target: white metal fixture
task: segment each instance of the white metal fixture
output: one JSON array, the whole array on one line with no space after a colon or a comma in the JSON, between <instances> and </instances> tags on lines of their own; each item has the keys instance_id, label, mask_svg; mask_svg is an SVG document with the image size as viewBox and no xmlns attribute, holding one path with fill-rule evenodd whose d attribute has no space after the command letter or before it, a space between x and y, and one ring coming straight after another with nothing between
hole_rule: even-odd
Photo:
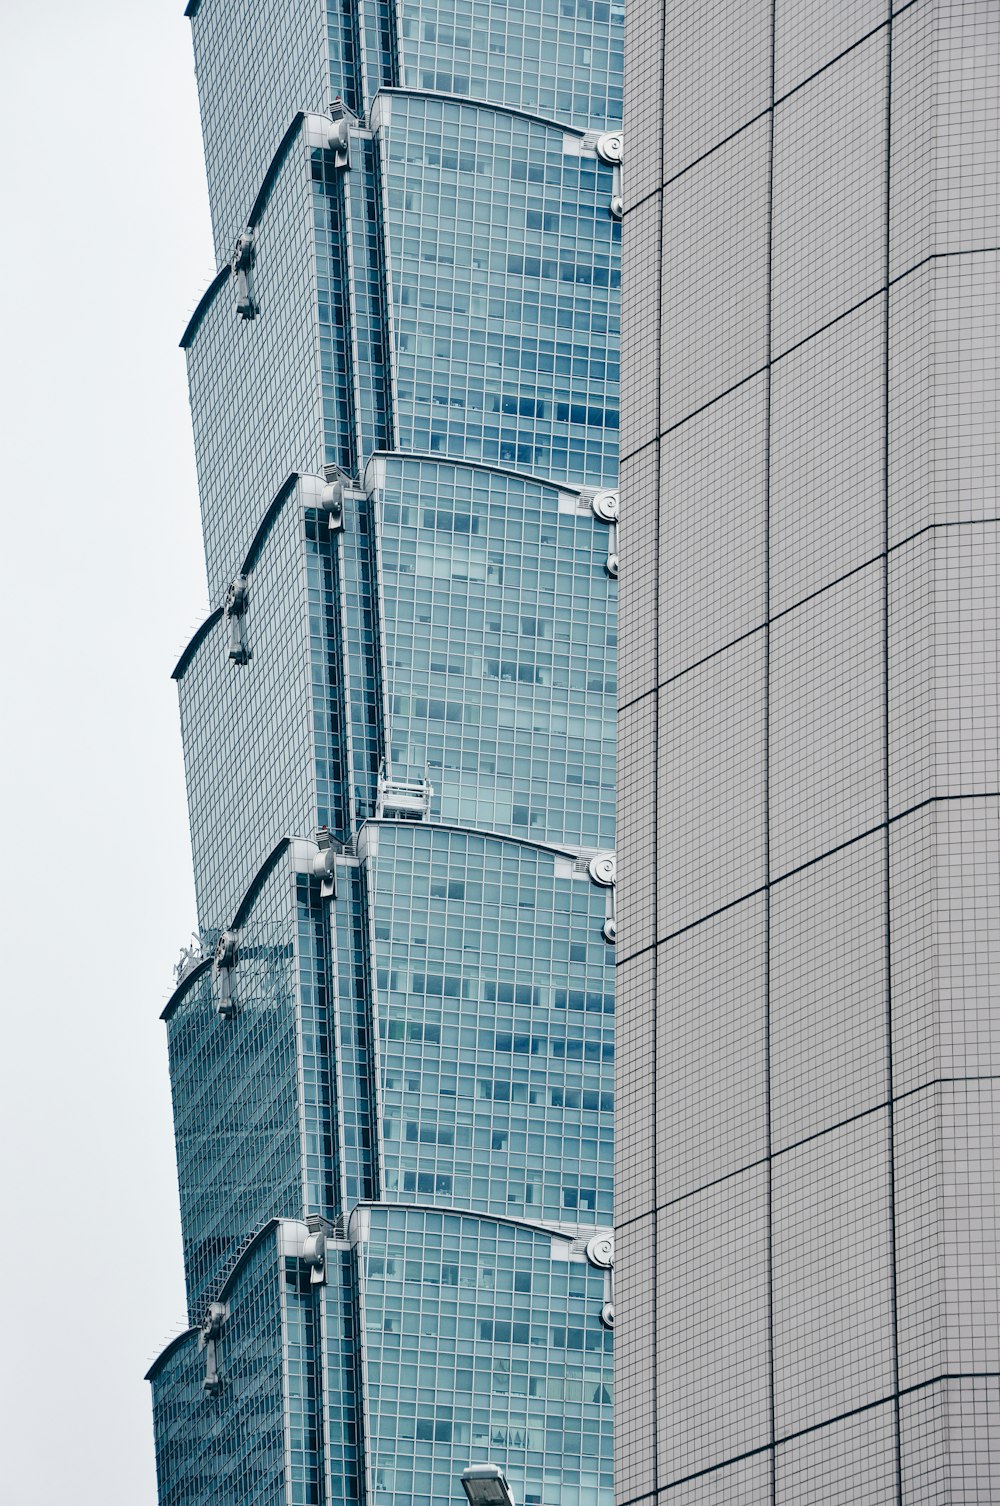
<instances>
[{"instance_id":1,"label":"white metal fixture","mask_svg":"<svg viewBox=\"0 0 1000 1506\"><path fill-rule=\"evenodd\" d=\"M303 1261L310 1273L310 1285L316 1285L325 1284L326 1274L326 1234L321 1230L310 1233L304 1242L302 1255Z\"/></svg>"},{"instance_id":2,"label":"white metal fixture","mask_svg":"<svg viewBox=\"0 0 1000 1506\"><path fill-rule=\"evenodd\" d=\"M253 319L258 311L251 288L251 274L255 258L254 233L252 229L246 228L237 239L231 261L232 272L236 280L237 296L236 311L239 316L247 321Z\"/></svg>"},{"instance_id":3,"label":"white metal fixture","mask_svg":"<svg viewBox=\"0 0 1000 1506\"><path fill-rule=\"evenodd\" d=\"M502 1469L497 1465L487 1464L471 1465L462 1472L460 1480L470 1506L514 1506L514 1498L508 1481Z\"/></svg>"},{"instance_id":4,"label":"white metal fixture","mask_svg":"<svg viewBox=\"0 0 1000 1506\"><path fill-rule=\"evenodd\" d=\"M249 584L246 576L241 574L236 576L230 586L225 605L225 616L230 628L229 659L241 665L246 665L251 657L246 638L246 618Z\"/></svg>"},{"instance_id":5,"label":"white metal fixture","mask_svg":"<svg viewBox=\"0 0 1000 1506\"><path fill-rule=\"evenodd\" d=\"M335 480L326 484L322 491L320 499L320 506L326 514L329 530L332 532L343 528L344 510L344 486L342 481Z\"/></svg>"},{"instance_id":6,"label":"white metal fixture","mask_svg":"<svg viewBox=\"0 0 1000 1506\"><path fill-rule=\"evenodd\" d=\"M623 158L623 138L620 132L601 134L596 141L595 148L598 158L613 167L612 195L609 206L609 211L613 219L620 220L623 215L623 202L621 173Z\"/></svg>"},{"instance_id":7,"label":"white metal fixture","mask_svg":"<svg viewBox=\"0 0 1000 1506\"><path fill-rule=\"evenodd\" d=\"M350 167L350 123L346 115L334 121L331 130L329 140L329 148L333 152L336 167L346 169Z\"/></svg>"},{"instance_id":8,"label":"white metal fixture","mask_svg":"<svg viewBox=\"0 0 1000 1506\"><path fill-rule=\"evenodd\" d=\"M213 1301L209 1306L199 1336L198 1347L205 1352L205 1373L203 1381L203 1388L206 1393L215 1396L221 1388L221 1377L218 1364L218 1347L227 1313L226 1305Z\"/></svg>"},{"instance_id":9,"label":"white metal fixture","mask_svg":"<svg viewBox=\"0 0 1000 1506\"><path fill-rule=\"evenodd\" d=\"M588 873L593 883L601 887L612 887L616 881L616 859L614 853L598 853L590 861L588 865Z\"/></svg>"},{"instance_id":10,"label":"white metal fixture","mask_svg":"<svg viewBox=\"0 0 1000 1506\"><path fill-rule=\"evenodd\" d=\"M616 490L607 489L596 492L592 499L591 505L593 513L598 520L609 525L609 551L605 569L612 579L618 578L619 562L619 534L618 529L620 509L620 493Z\"/></svg>"},{"instance_id":11,"label":"white metal fixture","mask_svg":"<svg viewBox=\"0 0 1000 1506\"><path fill-rule=\"evenodd\" d=\"M587 1244L585 1253L590 1264L605 1271L605 1287L604 1300L599 1314L601 1323L605 1328L612 1329L614 1325L615 1312L614 1303L614 1238L612 1233L600 1233L592 1237Z\"/></svg>"},{"instance_id":12,"label":"white metal fixture","mask_svg":"<svg viewBox=\"0 0 1000 1506\"><path fill-rule=\"evenodd\" d=\"M613 1236L609 1233L602 1233L592 1236L586 1247L586 1255L588 1260L593 1266L603 1269L612 1269L614 1264L614 1245Z\"/></svg>"},{"instance_id":13,"label":"white metal fixture","mask_svg":"<svg viewBox=\"0 0 1000 1506\"><path fill-rule=\"evenodd\" d=\"M426 820L430 812L430 804L433 790L427 777L421 781L394 779L383 764L378 774L376 815L378 819L387 818L418 820Z\"/></svg>"},{"instance_id":14,"label":"white metal fixture","mask_svg":"<svg viewBox=\"0 0 1000 1506\"><path fill-rule=\"evenodd\" d=\"M330 845L321 845L312 862L312 875L321 880L320 897L324 899L336 899L336 869L335 865L336 855L335 849Z\"/></svg>"},{"instance_id":15,"label":"white metal fixture","mask_svg":"<svg viewBox=\"0 0 1000 1506\"><path fill-rule=\"evenodd\" d=\"M230 1019L236 1013L236 1006L232 991L232 971L236 963L238 938L234 931L225 931L220 936L215 949L212 972L217 985L216 1010L223 1019Z\"/></svg>"}]
</instances>

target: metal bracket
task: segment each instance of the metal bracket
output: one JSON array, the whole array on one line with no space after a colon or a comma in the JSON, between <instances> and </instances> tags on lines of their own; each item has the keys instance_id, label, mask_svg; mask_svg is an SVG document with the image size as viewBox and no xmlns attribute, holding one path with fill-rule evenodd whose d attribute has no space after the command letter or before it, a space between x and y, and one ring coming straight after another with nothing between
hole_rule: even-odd
<instances>
[{"instance_id":1,"label":"metal bracket","mask_svg":"<svg viewBox=\"0 0 1000 1506\"><path fill-rule=\"evenodd\" d=\"M237 295L236 312L243 319L252 320L259 311L253 296L252 283L252 271L255 260L255 250L254 233L252 229L246 228L237 239L231 260L232 273L236 280Z\"/></svg>"},{"instance_id":2,"label":"metal bracket","mask_svg":"<svg viewBox=\"0 0 1000 1506\"><path fill-rule=\"evenodd\" d=\"M303 1263L309 1271L310 1284L314 1286L325 1284L326 1280L326 1233L322 1230L316 1230L308 1235L303 1245L302 1254Z\"/></svg>"},{"instance_id":3,"label":"metal bracket","mask_svg":"<svg viewBox=\"0 0 1000 1506\"><path fill-rule=\"evenodd\" d=\"M232 972L236 964L238 953L238 935L232 931L223 931L216 945L212 969L212 975L217 987L216 1009L221 1018L226 1019L232 1018L236 1011L236 1005L232 991Z\"/></svg>"},{"instance_id":4,"label":"metal bracket","mask_svg":"<svg viewBox=\"0 0 1000 1506\"><path fill-rule=\"evenodd\" d=\"M612 195L609 206L609 212L612 218L621 221L623 214L622 179L621 174L623 158L623 137L621 131L601 134L594 145L599 160L613 166Z\"/></svg>"},{"instance_id":5,"label":"metal bracket","mask_svg":"<svg viewBox=\"0 0 1000 1506\"><path fill-rule=\"evenodd\" d=\"M615 853L597 853L588 864L587 871L592 883L607 890L606 917L602 927L602 935L607 944L614 944L616 939L616 860Z\"/></svg>"},{"instance_id":6,"label":"metal bracket","mask_svg":"<svg viewBox=\"0 0 1000 1506\"><path fill-rule=\"evenodd\" d=\"M617 579L619 572L619 531L620 495L618 491L609 489L596 492L592 499L592 510L598 520L609 525L609 551L605 569L610 578Z\"/></svg>"},{"instance_id":7,"label":"metal bracket","mask_svg":"<svg viewBox=\"0 0 1000 1506\"><path fill-rule=\"evenodd\" d=\"M312 875L320 880L320 897L324 899L335 899L337 894L336 883L336 851L332 844L332 840L328 831L321 830L317 835L319 850L312 862Z\"/></svg>"},{"instance_id":8,"label":"metal bracket","mask_svg":"<svg viewBox=\"0 0 1000 1506\"><path fill-rule=\"evenodd\" d=\"M319 507L327 516L328 528L330 532L342 530L344 526L344 512L345 490L343 482L339 478L328 482L324 487L320 495Z\"/></svg>"},{"instance_id":9,"label":"metal bracket","mask_svg":"<svg viewBox=\"0 0 1000 1506\"><path fill-rule=\"evenodd\" d=\"M588 1243L585 1251L588 1262L593 1266L605 1271L605 1294L600 1313L600 1320L604 1327L609 1329L613 1328L615 1315L614 1304L614 1244L613 1235L601 1233L592 1237Z\"/></svg>"},{"instance_id":10,"label":"metal bracket","mask_svg":"<svg viewBox=\"0 0 1000 1506\"><path fill-rule=\"evenodd\" d=\"M350 121L346 114L334 119L329 139L329 149L333 153L335 165L339 168L346 170L350 168ZM335 102L333 109L339 108Z\"/></svg>"},{"instance_id":11,"label":"metal bracket","mask_svg":"<svg viewBox=\"0 0 1000 1506\"><path fill-rule=\"evenodd\" d=\"M230 628L229 659L242 666L249 662L251 655L246 639L246 617L249 582L245 575L240 574L235 577L228 591L225 607L225 616Z\"/></svg>"},{"instance_id":12,"label":"metal bracket","mask_svg":"<svg viewBox=\"0 0 1000 1506\"><path fill-rule=\"evenodd\" d=\"M203 1390L208 1394L214 1396L221 1390L222 1382L218 1364L218 1346L228 1312L224 1303L212 1302L209 1307L199 1335L198 1348L205 1353L205 1373L203 1381Z\"/></svg>"},{"instance_id":13,"label":"metal bracket","mask_svg":"<svg viewBox=\"0 0 1000 1506\"><path fill-rule=\"evenodd\" d=\"M612 1234L599 1233L593 1236L587 1244L585 1251L588 1262L595 1267L609 1270L614 1268L614 1243Z\"/></svg>"}]
</instances>

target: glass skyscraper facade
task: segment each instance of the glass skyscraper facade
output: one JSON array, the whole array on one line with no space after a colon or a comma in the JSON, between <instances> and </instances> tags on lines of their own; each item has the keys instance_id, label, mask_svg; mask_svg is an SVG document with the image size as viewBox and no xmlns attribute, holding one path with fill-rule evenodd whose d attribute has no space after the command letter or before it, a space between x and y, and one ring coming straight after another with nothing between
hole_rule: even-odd
<instances>
[{"instance_id":1,"label":"glass skyscraper facade","mask_svg":"<svg viewBox=\"0 0 1000 1506\"><path fill-rule=\"evenodd\" d=\"M461 1499L458 1475L472 1461L504 1467L520 1506L607 1506L611 1499L612 1149L621 6L603 0L539 0L528 6L405 0L191 0L192 22L218 268L185 333L211 611L177 665L200 930L166 1006L190 1326L151 1367L161 1506L413 1506Z\"/></svg>"},{"instance_id":2,"label":"glass skyscraper facade","mask_svg":"<svg viewBox=\"0 0 1000 1506\"><path fill-rule=\"evenodd\" d=\"M1000 7L986 0L628 0L625 79L618 1007L618 1506L985 1506L1000 1501L1000 1319L997 1224L1000 1039L1000 526L997 497Z\"/></svg>"}]
</instances>

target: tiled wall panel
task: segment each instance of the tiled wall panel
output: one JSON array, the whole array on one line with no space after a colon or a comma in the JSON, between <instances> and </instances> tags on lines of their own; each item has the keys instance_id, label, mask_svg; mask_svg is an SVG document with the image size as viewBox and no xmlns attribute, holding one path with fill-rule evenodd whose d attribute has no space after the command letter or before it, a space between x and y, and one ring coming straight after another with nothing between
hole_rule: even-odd
<instances>
[{"instance_id":1,"label":"tiled wall panel","mask_svg":"<svg viewBox=\"0 0 1000 1506\"><path fill-rule=\"evenodd\" d=\"M658 1217L657 1247L622 1246L621 1289L658 1294L653 1397L634 1383L618 1416L648 1472L619 1478L618 1499L774 1506L954 1506L1000 1499L995 1201L996 978L1000 969L1000 594L997 496L1000 12L989 0L861 0L632 5L624 107L641 140L627 160L623 284L642 361L623 365L623 428L638 424L644 458L627 486L622 525L623 596L643 603L624 624L621 654L632 687L619 706L643 789L653 782L642 736L656 739L656 831L645 830L622 779L623 823L637 834L622 851L619 927L634 949L620 955L619 1160L629 1193L618 1209L623 1228ZM616 1363L630 1375L631 1341L624 1316Z\"/></svg>"}]
</instances>

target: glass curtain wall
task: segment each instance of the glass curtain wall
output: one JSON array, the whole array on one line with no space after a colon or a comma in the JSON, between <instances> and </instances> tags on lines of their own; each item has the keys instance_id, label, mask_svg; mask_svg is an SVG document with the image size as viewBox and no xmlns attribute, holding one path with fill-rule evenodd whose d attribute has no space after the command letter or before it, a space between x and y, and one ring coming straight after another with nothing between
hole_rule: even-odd
<instances>
[{"instance_id":1,"label":"glass curtain wall","mask_svg":"<svg viewBox=\"0 0 1000 1506\"><path fill-rule=\"evenodd\" d=\"M199 925L166 1008L190 1324L151 1367L161 1505L414 1506L460 1499L459 1473L472 1461L501 1465L521 1506L607 1506L611 1499L614 874L621 8L598 0L544 0L531 7L330 0L191 0L192 23L218 267L185 332L211 612L177 663Z\"/></svg>"}]
</instances>

